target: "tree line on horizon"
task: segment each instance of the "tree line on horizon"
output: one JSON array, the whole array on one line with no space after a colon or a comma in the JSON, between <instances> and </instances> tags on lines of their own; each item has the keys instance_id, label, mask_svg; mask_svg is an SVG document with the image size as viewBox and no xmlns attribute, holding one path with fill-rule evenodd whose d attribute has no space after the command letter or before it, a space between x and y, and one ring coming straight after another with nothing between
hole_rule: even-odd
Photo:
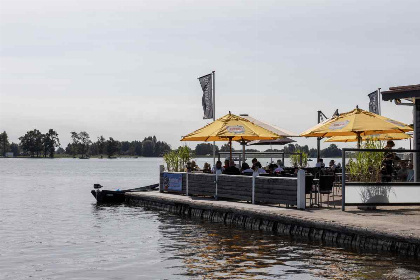
<instances>
[{"instance_id":1,"label":"tree line on horizon","mask_svg":"<svg viewBox=\"0 0 420 280\"><path fill-rule=\"evenodd\" d=\"M71 141L65 148L61 147L57 132L53 129L49 129L47 133L42 133L35 128L19 138L20 143L9 143L7 132L0 133L0 153L3 157L6 152L12 152L16 156L45 157L53 158L57 154L85 158L92 156L100 156L105 155L109 157L119 156L154 157L161 157L172 150L170 145L163 141L158 141L156 136L145 137L142 141L138 140L130 141L121 141L115 140L112 136L107 139L102 136L97 137L96 141L92 141L89 134L85 131L77 132L71 132ZM317 157L317 150L313 148L309 148L308 145L301 146L297 144L289 144L279 149L266 149L265 152L284 152L288 154L300 151L305 153L311 158ZM198 143L194 149L188 148L193 155L198 156L205 156L212 155L213 151L213 144L209 143ZM321 157L341 157L343 151L334 144L330 144L330 146L321 150ZM219 147L215 145L216 152L229 152L229 145L226 143ZM246 152L259 152L259 150L247 147ZM236 149L232 148L233 152Z\"/></svg>"}]
</instances>

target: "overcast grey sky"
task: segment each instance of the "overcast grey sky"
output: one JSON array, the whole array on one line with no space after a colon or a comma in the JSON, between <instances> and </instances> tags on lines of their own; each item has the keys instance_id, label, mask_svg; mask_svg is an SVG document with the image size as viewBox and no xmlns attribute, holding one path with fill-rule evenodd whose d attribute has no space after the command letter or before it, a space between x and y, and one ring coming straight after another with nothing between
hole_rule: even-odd
<instances>
[{"instance_id":1,"label":"overcast grey sky","mask_svg":"<svg viewBox=\"0 0 420 280\"><path fill-rule=\"evenodd\" d=\"M206 124L202 118L201 91L197 77L216 70L216 116L220 117L231 111L236 114L245 113L283 128L300 133L316 124L317 110L321 110L329 116L338 108L340 112L350 111L357 105L366 110L368 106L367 94L380 87L384 90L391 86L420 84L420 1L370 1L299 1L266 0L254 1L202 1L80 0L0 0L0 130L8 132L11 141L15 141L27 131L36 128L44 132L51 127L58 132L63 146L70 141L70 131L87 131L93 140L100 135L120 140L141 140L151 134L175 147L181 145L180 137ZM382 115L407 123L412 123L411 108L383 102ZM297 143L316 146L316 139L302 139Z\"/></svg>"}]
</instances>

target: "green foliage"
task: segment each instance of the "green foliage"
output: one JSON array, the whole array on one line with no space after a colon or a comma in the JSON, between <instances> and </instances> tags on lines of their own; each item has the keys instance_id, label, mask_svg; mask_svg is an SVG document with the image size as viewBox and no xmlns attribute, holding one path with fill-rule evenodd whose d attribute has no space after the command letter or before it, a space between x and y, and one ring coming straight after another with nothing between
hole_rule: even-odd
<instances>
[{"instance_id":1,"label":"green foliage","mask_svg":"<svg viewBox=\"0 0 420 280\"><path fill-rule=\"evenodd\" d=\"M10 150L10 146L7 134L5 130L4 132L0 134L0 155L3 156Z\"/></svg>"},{"instance_id":2,"label":"green foliage","mask_svg":"<svg viewBox=\"0 0 420 280\"><path fill-rule=\"evenodd\" d=\"M337 157L341 157L342 155L342 150L338 148L336 144L330 144L330 146L322 150L321 151L321 157L330 158Z\"/></svg>"},{"instance_id":3,"label":"green foliage","mask_svg":"<svg viewBox=\"0 0 420 280\"><path fill-rule=\"evenodd\" d=\"M43 149L42 141L43 135L39 130L35 129L31 131L29 131L23 136L19 138L20 142L20 144L24 152L29 153L31 157L37 156L38 158L40 153Z\"/></svg>"},{"instance_id":4,"label":"green foliage","mask_svg":"<svg viewBox=\"0 0 420 280\"><path fill-rule=\"evenodd\" d=\"M50 130L45 134L44 134L42 138L42 142L44 150L44 157L48 156L47 155L51 158L53 158L55 153L55 149L60 146L59 138L58 137L58 133L52 129L48 129Z\"/></svg>"},{"instance_id":5,"label":"green foliage","mask_svg":"<svg viewBox=\"0 0 420 280\"><path fill-rule=\"evenodd\" d=\"M73 132L71 132L71 137L73 142L72 145L72 154L75 155L79 153L80 155L81 153L82 158L86 157L89 150L89 147L92 142L88 133L84 131L83 131L79 133Z\"/></svg>"},{"instance_id":6,"label":"green foliage","mask_svg":"<svg viewBox=\"0 0 420 280\"><path fill-rule=\"evenodd\" d=\"M307 166L308 158L308 154L304 151L302 149L299 149L295 150L295 153L301 153L302 155L302 165L300 165L300 155L298 154L294 154L290 155L290 159L293 166L300 167L305 167Z\"/></svg>"},{"instance_id":7,"label":"green foliage","mask_svg":"<svg viewBox=\"0 0 420 280\"><path fill-rule=\"evenodd\" d=\"M167 170L171 172L178 172L183 171L184 167L186 164L191 158L191 149L186 146L181 146L176 150L167 152L163 157L165 161L167 166Z\"/></svg>"},{"instance_id":8,"label":"green foliage","mask_svg":"<svg viewBox=\"0 0 420 280\"><path fill-rule=\"evenodd\" d=\"M144 140L142 144L142 155L146 157L152 157L154 154L154 144L152 140L146 139L148 140Z\"/></svg>"},{"instance_id":9,"label":"green foliage","mask_svg":"<svg viewBox=\"0 0 420 280\"><path fill-rule=\"evenodd\" d=\"M18 144L12 142L10 146L11 153L12 151L14 155L15 156L21 155L20 154L20 148Z\"/></svg>"},{"instance_id":10,"label":"green foliage","mask_svg":"<svg viewBox=\"0 0 420 280\"><path fill-rule=\"evenodd\" d=\"M119 148L120 143L112 138L111 136L106 142L106 147L108 157L110 158L114 155L115 155Z\"/></svg>"},{"instance_id":11,"label":"green foliage","mask_svg":"<svg viewBox=\"0 0 420 280\"><path fill-rule=\"evenodd\" d=\"M347 172L349 176L350 181L367 182L381 182L381 167L384 156L384 152L355 152L354 158L350 158L347 167ZM383 149L383 142L376 140L369 140L362 143L361 148L364 149Z\"/></svg>"},{"instance_id":12,"label":"green foliage","mask_svg":"<svg viewBox=\"0 0 420 280\"><path fill-rule=\"evenodd\" d=\"M229 143L226 143L222 145L220 149L221 152L229 152L230 150L230 148ZM232 146L232 152L235 151L235 150Z\"/></svg>"},{"instance_id":13,"label":"green foliage","mask_svg":"<svg viewBox=\"0 0 420 280\"><path fill-rule=\"evenodd\" d=\"M202 155L213 154L213 144L207 143L199 143L201 144L197 144L195 148L195 154L198 155ZM217 153L219 149L217 145L215 145L216 153Z\"/></svg>"}]
</instances>

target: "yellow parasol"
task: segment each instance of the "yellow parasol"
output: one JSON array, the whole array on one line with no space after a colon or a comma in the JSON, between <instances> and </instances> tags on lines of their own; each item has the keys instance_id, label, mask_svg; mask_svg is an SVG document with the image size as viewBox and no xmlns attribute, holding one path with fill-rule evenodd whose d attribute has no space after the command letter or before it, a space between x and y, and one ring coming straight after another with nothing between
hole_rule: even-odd
<instances>
[{"instance_id":1,"label":"yellow parasol","mask_svg":"<svg viewBox=\"0 0 420 280\"><path fill-rule=\"evenodd\" d=\"M361 137L368 135L392 133L402 133L414 130L406 124L357 108L351 111L332 118L302 133L301 136L308 137L322 137L345 136L355 136L358 140L358 146L360 146Z\"/></svg>"},{"instance_id":2,"label":"yellow parasol","mask_svg":"<svg viewBox=\"0 0 420 280\"><path fill-rule=\"evenodd\" d=\"M361 141L374 140L385 140L383 141L392 140L397 140L410 139L413 137L409 135L404 133L389 133L387 134L377 134L371 135L361 136ZM324 142L354 142L358 141L357 136L334 136L329 138Z\"/></svg>"},{"instance_id":3,"label":"yellow parasol","mask_svg":"<svg viewBox=\"0 0 420 280\"><path fill-rule=\"evenodd\" d=\"M230 149L230 157L232 160L232 141L241 141L264 140L271 140L281 138L283 137L262 127L242 117L230 113L201 128L183 137L180 141L229 141Z\"/></svg>"}]
</instances>

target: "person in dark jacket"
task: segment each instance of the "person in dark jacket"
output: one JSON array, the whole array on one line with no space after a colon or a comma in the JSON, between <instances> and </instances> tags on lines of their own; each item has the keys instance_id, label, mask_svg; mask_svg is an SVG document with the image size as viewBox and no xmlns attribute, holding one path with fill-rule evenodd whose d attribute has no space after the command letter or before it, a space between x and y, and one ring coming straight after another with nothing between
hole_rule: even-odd
<instances>
[{"instance_id":1,"label":"person in dark jacket","mask_svg":"<svg viewBox=\"0 0 420 280\"><path fill-rule=\"evenodd\" d=\"M223 174L232 175L240 175L240 171L239 170L235 165L234 161L232 159L229 163L229 167L224 170L223 173Z\"/></svg>"}]
</instances>

